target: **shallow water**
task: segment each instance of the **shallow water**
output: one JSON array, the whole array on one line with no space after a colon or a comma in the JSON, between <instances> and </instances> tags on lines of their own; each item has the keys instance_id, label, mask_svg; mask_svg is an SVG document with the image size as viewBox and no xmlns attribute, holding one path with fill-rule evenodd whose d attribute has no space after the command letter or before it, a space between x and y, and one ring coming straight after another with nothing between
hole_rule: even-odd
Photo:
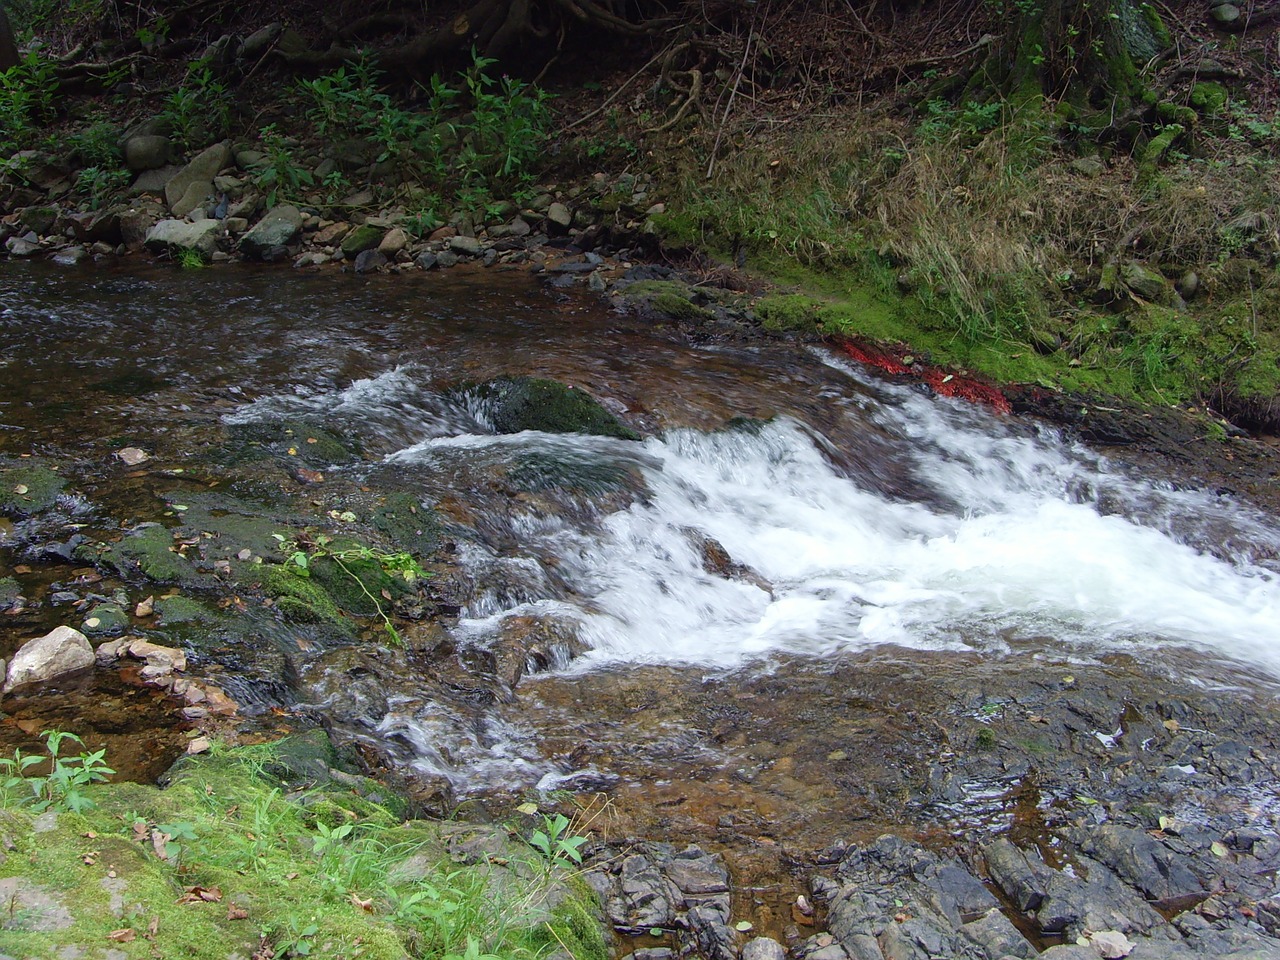
<instances>
[{"instance_id":1,"label":"shallow water","mask_svg":"<svg viewBox=\"0 0 1280 960\"><path fill-rule=\"evenodd\" d=\"M1037 426L883 381L823 347L767 343L689 345L584 297L542 290L528 274L478 271L367 279L234 269L186 272L8 263L0 273L0 321L8 346L0 373L0 455L56 459L87 502L86 529L125 520L171 523L175 493L220 482L202 456L227 425L292 416L359 439L363 459L327 472L371 491L406 491L441 511L459 568L459 615L446 626L458 656L507 643L515 622L552 622L587 650L521 685L512 700L465 713L411 672L393 677L385 706L349 723L359 736L390 744L398 761L447 779L458 794L569 786L635 793L710 823L750 806L767 823L798 803L836 815L849 801L827 770L841 742L874 740L822 713L823 698L844 696L836 677L855 663L961 673L976 663L1096 663L1120 655L1196 684L1272 683L1280 677L1280 578L1275 524L1222 498L1127 472ZM533 433L496 436L467 384L502 375L552 377L587 391L648 436L643 442ZM127 443L145 446L167 470L130 474L111 455ZM0 633L8 650L60 615L46 605ZM299 644L292 697L314 701L317 667ZM814 729L812 745L742 740L752 723L773 724L792 743ZM885 726L910 726L883 676L876 687ZM703 782L695 801L681 784Z\"/></svg>"}]
</instances>

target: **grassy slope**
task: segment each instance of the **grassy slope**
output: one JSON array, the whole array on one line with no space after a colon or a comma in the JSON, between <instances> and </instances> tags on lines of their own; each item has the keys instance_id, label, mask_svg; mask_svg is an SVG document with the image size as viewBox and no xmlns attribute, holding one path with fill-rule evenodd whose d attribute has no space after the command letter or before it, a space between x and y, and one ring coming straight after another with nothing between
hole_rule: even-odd
<instances>
[{"instance_id":1,"label":"grassy slope","mask_svg":"<svg viewBox=\"0 0 1280 960\"><path fill-rule=\"evenodd\" d=\"M86 812L36 815L10 801L0 806L0 834L12 845L0 862L0 878L22 878L19 890L33 884L70 914L70 924L42 923L51 912L19 896L0 924L7 949L22 956L47 957L70 945L119 949L126 957L179 956L193 960L249 957L269 943L278 956L305 954L376 958L497 954L517 960L568 948L576 960L603 960L605 953L595 901L582 882L549 865L538 853L500 828L474 828L491 859L477 862L450 856L449 836L467 828L402 819L393 801L373 782L347 776L312 789L298 774L325 770L324 738L310 735L273 746L236 748L182 762L166 790L129 783L94 785L86 792L97 804ZM165 861L158 856L152 838L154 829L173 835Z\"/></svg>"}]
</instances>

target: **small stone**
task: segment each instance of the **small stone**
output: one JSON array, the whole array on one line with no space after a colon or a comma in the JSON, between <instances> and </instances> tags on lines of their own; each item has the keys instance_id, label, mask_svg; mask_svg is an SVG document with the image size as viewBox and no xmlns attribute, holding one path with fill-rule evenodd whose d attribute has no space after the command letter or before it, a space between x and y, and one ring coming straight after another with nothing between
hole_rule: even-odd
<instances>
[{"instance_id":1,"label":"small stone","mask_svg":"<svg viewBox=\"0 0 1280 960\"><path fill-rule=\"evenodd\" d=\"M344 221L340 221L321 228L312 238L313 243L322 246L329 246L339 242L351 231L351 224Z\"/></svg>"},{"instance_id":2,"label":"small stone","mask_svg":"<svg viewBox=\"0 0 1280 960\"><path fill-rule=\"evenodd\" d=\"M436 266L438 262L437 256L433 253L429 251L424 251L415 260L416 265L422 269L429 270Z\"/></svg>"},{"instance_id":3,"label":"small stone","mask_svg":"<svg viewBox=\"0 0 1280 960\"><path fill-rule=\"evenodd\" d=\"M563 231L567 231L573 222L573 216L567 206L557 201L550 204L547 210L546 216L548 221L558 227Z\"/></svg>"},{"instance_id":4,"label":"small stone","mask_svg":"<svg viewBox=\"0 0 1280 960\"><path fill-rule=\"evenodd\" d=\"M125 447L116 452L115 456L128 466L136 466L151 458L149 455L139 448L133 447Z\"/></svg>"},{"instance_id":5,"label":"small stone","mask_svg":"<svg viewBox=\"0 0 1280 960\"><path fill-rule=\"evenodd\" d=\"M1136 945L1123 934L1117 930L1092 932L1088 938L1089 942L1098 952L1099 956L1107 960L1119 960L1129 955L1134 949Z\"/></svg>"},{"instance_id":6,"label":"small stone","mask_svg":"<svg viewBox=\"0 0 1280 960\"><path fill-rule=\"evenodd\" d=\"M429 241L436 242L447 240L458 235L458 231L456 227L449 225L440 227L431 233L428 238Z\"/></svg>"},{"instance_id":7,"label":"small stone","mask_svg":"<svg viewBox=\"0 0 1280 960\"><path fill-rule=\"evenodd\" d=\"M473 237L456 236L449 239L449 249L456 253L474 257L480 255L483 248L481 243Z\"/></svg>"},{"instance_id":8,"label":"small stone","mask_svg":"<svg viewBox=\"0 0 1280 960\"><path fill-rule=\"evenodd\" d=\"M460 261L459 255L449 250L443 250L437 257L437 263L440 268L450 268L457 265Z\"/></svg>"},{"instance_id":9,"label":"small stone","mask_svg":"<svg viewBox=\"0 0 1280 960\"><path fill-rule=\"evenodd\" d=\"M211 747L212 743L210 738L205 736L200 736L190 741L187 746L186 751L187 755L195 755L207 752Z\"/></svg>"}]
</instances>

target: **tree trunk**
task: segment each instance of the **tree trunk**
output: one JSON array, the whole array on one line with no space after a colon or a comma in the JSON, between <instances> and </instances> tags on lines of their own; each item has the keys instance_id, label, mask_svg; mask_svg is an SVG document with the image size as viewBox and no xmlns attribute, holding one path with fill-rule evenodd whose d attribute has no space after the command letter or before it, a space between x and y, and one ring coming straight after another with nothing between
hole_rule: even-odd
<instances>
[{"instance_id":1,"label":"tree trunk","mask_svg":"<svg viewBox=\"0 0 1280 960\"><path fill-rule=\"evenodd\" d=\"M0 3L0 71L6 70L18 64L20 59L17 50L13 32L4 6Z\"/></svg>"},{"instance_id":2,"label":"tree trunk","mask_svg":"<svg viewBox=\"0 0 1280 960\"><path fill-rule=\"evenodd\" d=\"M998 84L1010 93L1038 93L1068 103L1085 112L1124 112L1142 91L1141 69L1170 43L1168 33L1151 5L1130 0L1014 0L1016 11L1010 19L1010 29L988 72L994 67Z\"/></svg>"}]
</instances>

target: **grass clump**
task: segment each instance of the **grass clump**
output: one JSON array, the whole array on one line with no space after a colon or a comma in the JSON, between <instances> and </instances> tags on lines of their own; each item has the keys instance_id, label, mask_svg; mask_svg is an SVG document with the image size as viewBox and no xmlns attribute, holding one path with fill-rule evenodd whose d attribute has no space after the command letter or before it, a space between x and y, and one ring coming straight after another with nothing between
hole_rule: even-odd
<instances>
[{"instance_id":1,"label":"grass clump","mask_svg":"<svg viewBox=\"0 0 1280 960\"><path fill-rule=\"evenodd\" d=\"M160 954L200 960L222 960L231 952L282 958L314 955L376 958L498 956L511 960L536 960L564 944L578 960L602 960L605 955L591 895L578 883L546 868L536 851L501 831L403 819L376 798L377 784L348 774L336 779L325 762L304 770L291 769L285 743L222 749L179 763L164 790L135 784L94 783L87 788L96 805L76 813L65 810L36 830L30 805L7 798L0 808L0 826L14 842L0 868L0 878L13 878L13 907L1 921L6 947L22 956L52 956L67 946L109 942L130 958ZM458 865L448 857L448 835L464 829L492 838L494 857Z\"/></svg>"}]
</instances>

